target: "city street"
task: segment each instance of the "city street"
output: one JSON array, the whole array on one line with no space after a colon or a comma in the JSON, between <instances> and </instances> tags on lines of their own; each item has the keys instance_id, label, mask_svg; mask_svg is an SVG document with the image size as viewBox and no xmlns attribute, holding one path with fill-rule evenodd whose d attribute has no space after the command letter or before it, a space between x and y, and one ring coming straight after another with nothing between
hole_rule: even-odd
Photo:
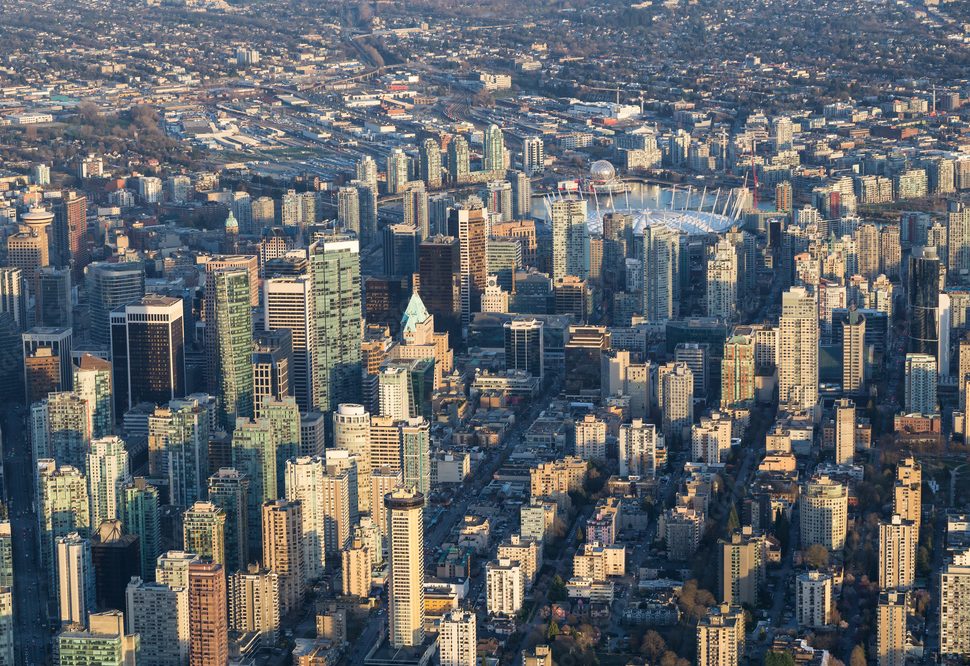
<instances>
[{"instance_id":1,"label":"city street","mask_svg":"<svg viewBox=\"0 0 970 666\"><path fill-rule=\"evenodd\" d=\"M25 411L17 405L7 405L2 416L3 429L4 474L13 538L15 625L18 663L28 666L47 664L50 638L46 608L46 580L40 566L37 518L33 508L35 471L32 466L24 419Z\"/></svg>"}]
</instances>

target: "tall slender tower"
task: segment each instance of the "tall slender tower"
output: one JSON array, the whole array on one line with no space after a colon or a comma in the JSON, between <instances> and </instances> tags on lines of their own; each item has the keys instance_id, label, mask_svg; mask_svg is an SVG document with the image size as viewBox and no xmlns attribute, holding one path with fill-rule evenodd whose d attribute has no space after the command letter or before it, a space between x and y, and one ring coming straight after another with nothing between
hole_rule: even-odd
<instances>
[{"instance_id":1,"label":"tall slender tower","mask_svg":"<svg viewBox=\"0 0 970 666\"><path fill-rule=\"evenodd\" d=\"M865 343L866 319L854 306L848 313L846 319L842 322L843 330L843 351L842 384L843 392L848 395L859 395L865 393L866 382L865 375Z\"/></svg>"},{"instance_id":2,"label":"tall slender tower","mask_svg":"<svg viewBox=\"0 0 970 666\"><path fill-rule=\"evenodd\" d=\"M471 313L481 311L481 297L487 284L488 268L487 258L488 224L484 210L481 206L476 205L468 207L461 206L450 211L448 222L448 233L459 240L460 265L459 270L460 284L459 288L462 326L467 327L471 319Z\"/></svg>"},{"instance_id":3,"label":"tall slender tower","mask_svg":"<svg viewBox=\"0 0 970 666\"><path fill-rule=\"evenodd\" d=\"M88 613L96 609L95 574L90 541L75 532L56 539L57 578L58 582L59 618L63 624L87 625Z\"/></svg>"},{"instance_id":4,"label":"tall slender tower","mask_svg":"<svg viewBox=\"0 0 970 666\"><path fill-rule=\"evenodd\" d=\"M316 349L313 358L312 409L326 413L332 412L340 402L359 402L361 390L361 288L359 242L352 236L334 234L317 241L310 246L309 253L313 294Z\"/></svg>"},{"instance_id":5,"label":"tall slender tower","mask_svg":"<svg viewBox=\"0 0 970 666\"><path fill-rule=\"evenodd\" d=\"M680 232L664 226L650 227L644 228L642 265L643 269L643 312L646 320L656 322L664 321L678 317L679 311L681 272L681 259Z\"/></svg>"},{"instance_id":6,"label":"tall slender tower","mask_svg":"<svg viewBox=\"0 0 970 666\"><path fill-rule=\"evenodd\" d=\"M232 468L222 468L209 477L209 501L224 512L226 517L225 526L225 563L227 571L231 572L244 569L249 562L248 535L248 509L250 480L247 476Z\"/></svg>"},{"instance_id":7,"label":"tall slender tower","mask_svg":"<svg viewBox=\"0 0 970 666\"><path fill-rule=\"evenodd\" d=\"M316 353L316 335L317 331L313 307L313 281L307 275L297 277L281 277L268 279L263 283L264 295L264 322L265 330L286 329L291 332L292 352L293 362L289 372L290 385L302 412L311 410L313 391L313 360Z\"/></svg>"},{"instance_id":8,"label":"tall slender tower","mask_svg":"<svg viewBox=\"0 0 970 666\"><path fill-rule=\"evenodd\" d=\"M225 574L220 564L200 562L194 562L188 565L189 617L189 666L226 666L229 658L228 641L227 586Z\"/></svg>"},{"instance_id":9,"label":"tall slender tower","mask_svg":"<svg viewBox=\"0 0 970 666\"><path fill-rule=\"evenodd\" d=\"M51 245L54 252L53 261L59 266L71 268L74 278L79 279L88 260L87 241L87 198L75 192L68 192L62 200L54 206L54 219L51 228Z\"/></svg>"},{"instance_id":10,"label":"tall slender tower","mask_svg":"<svg viewBox=\"0 0 970 666\"><path fill-rule=\"evenodd\" d=\"M426 183L429 188L439 188L442 184L441 155L441 149L438 141L432 138L427 138L422 142L420 150L420 178Z\"/></svg>"},{"instance_id":11,"label":"tall slender tower","mask_svg":"<svg viewBox=\"0 0 970 666\"><path fill-rule=\"evenodd\" d=\"M715 246L707 265L707 312L708 316L730 321L737 315L738 289L738 257L735 248L728 241L720 241Z\"/></svg>"},{"instance_id":12,"label":"tall slender tower","mask_svg":"<svg viewBox=\"0 0 970 666\"><path fill-rule=\"evenodd\" d=\"M297 608L302 599L306 580L304 568L303 530L302 507L300 501L276 500L263 503L263 565L280 576L280 612L284 615Z\"/></svg>"},{"instance_id":13,"label":"tall slender tower","mask_svg":"<svg viewBox=\"0 0 970 666\"><path fill-rule=\"evenodd\" d=\"M249 276L246 271L226 268L208 272L206 285L207 305L211 303L213 307L207 310L206 335L209 369L208 384L210 393L221 397L223 427L231 428L238 417L251 417L253 413L253 379L251 357L253 346L252 318Z\"/></svg>"},{"instance_id":14,"label":"tall slender tower","mask_svg":"<svg viewBox=\"0 0 970 666\"><path fill-rule=\"evenodd\" d=\"M448 146L448 166L449 178L452 185L458 185L467 181L470 171L470 155L468 142L463 136L457 135L452 138Z\"/></svg>"},{"instance_id":15,"label":"tall slender tower","mask_svg":"<svg viewBox=\"0 0 970 666\"><path fill-rule=\"evenodd\" d=\"M88 478L91 521L92 526L99 526L102 521L119 518L123 501L123 493L125 485L130 482L129 460L124 441L114 435L93 440L87 458L87 474Z\"/></svg>"},{"instance_id":16,"label":"tall slender tower","mask_svg":"<svg viewBox=\"0 0 970 666\"><path fill-rule=\"evenodd\" d=\"M937 356L939 340L939 301L941 281L941 266L935 247L924 247L922 256L910 258L908 299L911 318L908 352Z\"/></svg>"},{"instance_id":17,"label":"tall slender tower","mask_svg":"<svg viewBox=\"0 0 970 666\"><path fill-rule=\"evenodd\" d=\"M552 237L552 270L551 277L555 280L570 274L585 279L589 272L589 241L587 223L587 205L585 200L577 199L562 199L553 203L551 215Z\"/></svg>"},{"instance_id":18,"label":"tall slender tower","mask_svg":"<svg viewBox=\"0 0 970 666\"><path fill-rule=\"evenodd\" d=\"M385 496L384 502L388 512L390 550L388 624L389 641L392 647L401 648L419 645L424 641L424 547L423 519L424 495L412 489L399 488Z\"/></svg>"},{"instance_id":19,"label":"tall slender tower","mask_svg":"<svg viewBox=\"0 0 970 666\"><path fill-rule=\"evenodd\" d=\"M856 407L854 402L849 399L841 399L835 402L835 463L840 464L850 464L854 461L855 447Z\"/></svg>"},{"instance_id":20,"label":"tall slender tower","mask_svg":"<svg viewBox=\"0 0 970 666\"><path fill-rule=\"evenodd\" d=\"M504 139L504 134L501 128L497 124L492 124L485 130L484 139L484 145L483 168L486 171L503 171L506 167L506 151Z\"/></svg>"},{"instance_id":21,"label":"tall slender tower","mask_svg":"<svg viewBox=\"0 0 970 666\"><path fill-rule=\"evenodd\" d=\"M783 294L778 346L779 400L781 404L793 409L810 409L815 407L818 401L818 343L819 339L817 298L803 287L793 287Z\"/></svg>"}]
</instances>

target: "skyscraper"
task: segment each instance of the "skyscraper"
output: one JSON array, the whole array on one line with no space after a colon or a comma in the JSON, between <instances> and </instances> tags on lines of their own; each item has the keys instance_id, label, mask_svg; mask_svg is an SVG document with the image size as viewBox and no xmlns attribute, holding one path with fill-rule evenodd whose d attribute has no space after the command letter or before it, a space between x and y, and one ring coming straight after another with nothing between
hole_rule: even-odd
<instances>
[{"instance_id":1,"label":"skyscraper","mask_svg":"<svg viewBox=\"0 0 970 666\"><path fill-rule=\"evenodd\" d=\"M892 513L898 515L903 519L914 523L918 535L921 521L921 499L922 471L921 464L911 455L899 462L896 472L896 479L894 486Z\"/></svg>"},{"instance_id":2,"label":"skyscraper","mask_svg":"<svg viewBox=\"0 0 970 666\"><path fill-rule=\"evenodd\" d=\"M53 458L61 465L69 465L83 470L88 462L86 458L91 439L91 421L87 403L76 394L71 392L49 393L47 398L31 405L30 438L34 460L45 458Z\"/></svg>"},{"instance_id":3,"label":"skyscraper","mask_svg":"<svg viewBox=\"0 0 970 666\"><path fill-rule=\"evenodd\" d=\"M847 525L848 499L847 489L843 484L823 476L808 482L800 499L801 505L800 534L803 548L818 543L833 552L838 552L844 548Z\"/></svg>"},{"instance_id":4,"label":"skyscraper","mask_svg":"<svg viewBox=\"0 0 970 666\"><path fill-rule=\"evenodd\" d=\"M387 190L388 194L397 194L401 192L409 180L409 160L407 155L399 148L393 148L387 160L387 172L386 176Z\"/></svg>"},{"instance_id":5,"label":"skyscraper","mask_svg":"<svg viewBox=\"0 0 970 666\"><path fill-rule=\"evenodd\" d=\"M37 277L37 285L35 313L36 326L69 328L73 327L73 308L71 274L68 269L45 267L39 270Z\"/></svg>"},{"instance_id":6,"label":"skyscraper","mask_svg":"<svg viewBox=\"0 0 970 666\"><path fill-rule=\"evenodd\" d=\"M111 340L110 313L118 308L138 300L145 295L145 266L140 262L114 263L96 262L88 265L85 269L85 277L84 281L89 305L89 334L92 342L107 347Z\"/></svg>"},{"instance_id":7,"label":"skyscraper","mask_svg":"<svg viewBox=\"0 0 970 666\"><path fill-rule=\"evenodd\" d=\"M374 243L378 238L378 194L376 188L372 188L369 184L358 181L351 181L351 185L357 189L359 205L360 232L359 237L362 243L369 245Z\"/></svg>"},{"instance_id":8,"label":"skyscraper","mask_svg":"<svg viewBox=\"0 0 970 666\"><path fill-rule=\"evenodd\" d=\"M59 620L66 625L73 624L87 626L88 613L95 611L95 574L92 558L90 541L76 532L56 538L56 554L59 608Z\"/></svg>"},{"instance_id":9,"label":"skyscraper","mask_svg":"<svg viewBox=\"0 0 970 666\"><path fill-rule=\"evenodd\" d=\"M125 486L122 491L123 502L121 517L126 532L138 537L141 578L147 581L154 581L156 561L161 550L160 537L160 522L158 490L143 477L136 477L133 481Z\"/></svg>"},{"instance_id":10,"label":"skyscraper","mask_svg":"<svg viewBox=\"0 0 970 666\"><path fill-rule=\"evenodd\" d=\"M835 405L835 464L850 464L854 461L855 451L856 405L852 400L846 399L839 399Z\"/></svg>"},{"instance_id":11,"label":"skyscraper","mask_svg":"<svg viewBox=\"0 0 970 666\"><path fill-rule=\"evenodd\" d=\"M171 666L187 663L189 656L190 631L189 622L188 591L186 587L173 587L166 584L148 582L136 577L129 584L126 591L126 617L131 632L140 635L139 663L148 666Z\"/></svg>"},{"instance_id":12,"label":"skyscraper","mask_svg":"<svg viewBox=\"0 0 970 666\"><path fill-rule=\"evenodd\" d=\"M697 623L697 666L738 666L741 662L744 652L745 637L744 614L740 608L725 604L718 608L711 608L706 616Z\"/></svg>"},{"instance_id":13,"label":"skyscraper","mask_svg":"<svg viewBox=\"0 0 970 666\"><path fill-rule=\"evenodd\" d=\"M263 283L264 295L264 330L288 329L291 333L292 353L293 363L289 373L291 393L296 398L301 410L307 411L311 408L313 392L313 359L316 352L316 340L317 328L315 324L313 305L313 281L307 276L298 277L280 277L268 279Z\"/></svg>"},{"instance_id":14,"label":"skyscraper","mask_svg":"<svg viewBox=\"0 0 970 666\"><path fill-rule=\"evenodd\" d=\"M427 138L422 142L419 153L420 161L420 179L424 181L429 188L439 188L442 184L441 153L441 149L438 141L433 138Z\"/></svg>"},{"instance_id":15,"label":"skyscraper","mask_svg":"<svg viewBox=\"0 0 970 666\"><path fill-rule=\"evenodd\" d=\"M842 338L843 344L842 367L842 384L843 392L848 395L858 395L865 392L866 384L866 371L865 345L866 318L854 307L849 310L847 317L842 323Z\"/></svg>"},{"instance_id":16,"label":"skyscraper","mask_svg":"<svg viewBox=\"0 0 970 666\"><path fill-rule=\"evenodd\" d=\"M887 590L880 593L877 604L876 615L877 632L876 641L876 660L877 666L905 666L907 659L907 627L908 605L907 595L906 591Z\"/></svg>"},{"instance_id":17,"label":"skyscraper","mask_svg":"<svg viewBox=\"0 0 970 666\"><path fill-rule=\"evenodd\" d=\"M813 409L818 401L818 343L819 339L818 322L818 308L816 298L803 287L792 287L782 296L782 311L779 327L778 352L779 402L790 409Z\"/></svg>"},{"instance_id":18,"label":"skyscraper","mask_svg":"<svg viewBox=\"0 0 970 666\"><path fill-rule=\"evenodd\" d=\"M725 341L721 370L721 407L727 409L746 408L754 402L755 394L755 347L753 331L746 328L740 328L735 330L734 334Z\"/></svg>"},{"instance_id":19,"label":"skyscraper","mask_svg":"<svg viewBox=\"0 0 970 666\"><path fill-rule=\"evenodd\" d=\"M415 489L426 497L431 489L430 430L428 421L420 416L408 419L400 425L401 431L401 451L403 483L407 486Z\"/></svg>"},{"instance_id":20,"label":"skyscraper","mask_svg":"<svg viewBox=\"0 0 970 666\"><path fill-rule=\"evenodd\" d=\"M910 353L905 356L904 395L904 408L907 413L921 414L928 416L938 412L937 390L938 379L936 357L932 354Z\"/></svg>"},{"instance_id":21,"label":"skyscraper","mask_svg":"<svg viewBox=\"0 0 970 666\"><path fill-rule=\"evenodd\" d=\"M41 207L34 206L28 212L21 215L21 226L19 232L7 238L7 260L9 265L21 269L25 280L29 287L31 293L36 294L37 284L37 276L40 269L50 264L48 232L50 226L54 219L54 214Z\"/></svg>"},{"instance_id":22,"label":"skyscraper","mask_svg":"<svg viewBox=\"0 0 970 666\"><path fill-rule=\"evenodd\" d=\"M313 293L315 333L315 351L311 368L313 373L312 392L312 408L317 411L332 412L340 402L358 402L361 390L361 293L359 243L352 236L332 235L311 244L309 254Z\"/></svg>"},{"instance_id":23,"label":"skyscraper","mask_svg":"<svg viewBox=\"0 0 970 666\"><path fill-rule=\"evenodd\" d=\"M720 598L723 603L735 605L753 605L758 603L760 591L766 580L766 542L764 536L754 534L750 526L731 534L729 539L722 539L718 541L720 553Z\"/></svg>"},{"instance_id":24,"label":"skyscraper","mask_svg":"<svg viewBox=\"0 0 970 666\"><path fill-rule=\"evenodd\" d=\"M114 426L112 386L112 367L109 361L84 353L74 371L74 392L86 403L92 426L92 437L98 438L112 434Z\"/></svg>"},{"instance_id":25,"label":"skyscraper","mask_svg":"<svg viewBox=\"0 0 970 666\"><path fill-rule=\"evenodd\" d=\"M431 235L428 200L428 195L423 183L419 181L412 181L406 188L403 194L403 224L414 227L419 240L426 238Z\"/></svg>"},{"instance_id":26,"label":"skyscraper","mask_svg":"<svg viewBox=\"0 0 970 666\"><path fill-rule=\"evenodd\" d=\"M189 644L189 666L226 666L229 658L228 642L227 587L223 566L214 563L194 562L188 568Z\"/></svg>"},{"instance_id":27,"label":"skyscraper","mask_svg":"<svg viewBox=\"0 0 970 666\"><path fill-rule=\"evenodd\" d=\"M416 228L409 224L395 224L384 227L384 271L389 276L410 276L417 271L417 259L418 233Z\"/></svg>"},{"instance_id":28,"label":"skyscraper","mask_svg":"<svg viewBox=\"0 0 970 666\"><path fill-rule=\"evenodd\" d=\"M223 427L231 428L236 418L253 416L253 378L251 360L253 339L249 276L248 271L226 268L208 272L206 286L206 340L208 364L207 384L209 392L220 397Z\"/></svg>"},{"instance_id":29,"label":"skyscraper","mask_svg":"<svg viewBox=\"0 0 970 666\"><path fill-rule=\"evenodd\" d=\"M462 610L456 609L443 616L439 628L439 649L441 666L474 666L478 663L477 654L477 618L474 613Z\"/></svg>"},{"instance_id":30,"label":"skyscraper","mask_svg":"<svg viewBox=\"0 0 970 666\"><path fill-rule=\"evenodd\" d=\"M587 205L585 200L577 199L563 199L553 202L551 215L552 237L552 269L551 276L554 280L570 274L584 279L589 274L589 241L587 223Z\"/></svg>"},{"instance_id":31,"label":"skyscraper","mask_svg":"<svg viewBox=\"0 0 970 666\"><path fill-rule=\"evenodd\" d=\"M910 521L902 519L899 515L893 515L889 521L882 521L879 525L879 557L878 582L881 589L907 590L913 587L915 579L918 535L915 524Z\"/></svg>"},{"instance_id":32,"label":"skyscraper","mask_svg":"<svg viewBox=\"0 0 970 666\"><path fill-rule=\"evenodd\" d=\"M351 231L359 236L361 231L360 216L360 205L357 188L348 186L344 186L339 188L337 192L337 221L340 227L347 231Z\"/></svg>"},{"instance_id":33,"label":"skyscraper","mask_svg":"<svg viewBox=\"0 0 970 666\"><path fill-rule=\"evenodd\" d=\"M545 160L543 139L537 136L526 137L523 141L523 149L522 164L523 170L529 177L544 173Z\"/></svg>"},{"instance_id":34,"label":"skyscraper","mask_svg":"<svg viewBox=\"0 0 970 666\"><path fill-rule=\"evenodd\" d=\"M208 494L209 502L220 509L225 516L224 540L225 544L225 566L228 573L244 569L249 562L248 537L248 524L249 480L247 476L232 468L222 468L209 477Z\"/></svg>"},{"instance_id":35,"label":"skyscraper","mask_svg":"<svg viewBox=\"0 0 970 666\"><path fill-rule=\"evenodd\" d=\"M651 479L655 477L657 465L657 450L663 448L663 435L658 433L654 424L646 423L639 419L634 419L631 423L621 424L619 429L618 446L619 468L620 476L636 475Z\"/></svg>"},{"instance_id":36,"label":"skyscraper","mask_svg":"<svg viewBox=\"0 0 970 666\"><path fill-rule=\"evenodd\" d=\"M908 305L911 316L908 350L910 353L936 355L938 351L939 333L939 300L941 281L941 268L936 247L924 247L922 255L911 257L909 271Z\"/></svg>"},{"instance_id":37,"label":"skyscraper","mask_svg":"<svg viewBox=\"0 0 970 666\"><path fill-rule=\"evenodd\" d=\"M367 155L363 155L358 161L356 165L356 179L365 183L377 190L378 176L377 164L371 156Z\"/></svg>"},{"instance_id":38,"label":"skyscraper","mask_svg":"<svg viewBox=\"0 0 970 666\"><path fill-rule=\"evenodd\" d=\"M43 571L47 572L52 582L56 581L56 539L76 531L83 536L89 535L90 525L89 505L86 480L78 469L68 466L57 466L53 460L42 460L37 462L38 476L38 515L40 523L41 562Z\"/></svg>"},{"instance_id":39,"label":"skyscraper","mask_svg":"<svg viewBox=\"0 0 970 666\"><path fill-rule=\"evenodd\" d=\"M418 259L419 285L419 294L429 313L434 316L437 329L453 335L460 334L460 328L462 311L461 290L461 252L459 241L451 236L436 235L420 243Z\"/></svg>"},{"instance_id":40,"label":"skyscraper","mask_svg":"<svg viewBox=\"0 0 970 666\"><path fill-rule=\"evenodd\" d=\"M193 396L180 400L172 400L164 407L157 407L148 419L148 449L150 474L169 479L169 503L181 507L186 507L205 497L205 481L208 474L208 445L211 432L211 416L206 405Z\"/></svg>"},{"instance_id":41,"label":"skyscraper","mask_svg":"<svg viewBox=\"0 0 970 666\"><path fill-rule=\"evenodd\" d=\"M111 610L98 613L90 613L87 631L80 627L67 628L58 635L56 650L60 664L85 664L96 663L102 666L130 666L135 663L138 652L138 636L125 633L123 612L116 610Z\"/></svg>"},{"instance_id":42,"label":"skyscraper","mask_svg":"<svg viewBox=\"0 0 970 666\"><path fill-rule=\"evenodd\" d=\"M681 271L681 233L666 226L646 226L643 233L643 253L642 257L643 279L643 314L648 321L657 322L677 318L679 314Z\"/></svg>"},{"instance_id":43,"label":"skyscraper","mask_svg":"<svg viewBox=\"0 0 970 666\"><path fill-rule=\"evenodd\" d=\"M54 205L54 218L50 231L53 254L52 260L57 266L70 267L75 278L79 278L88 261L87 240L87 197L71 191L66 193L62 200Z\"/></svg>"},{"instance_id":44,"label":"skyscraper","mask_svg":"<svg viewBox=\"0 0 970 666\"><path fill-rule=\"evenodd\" d=\"M302 508L301 503L287 500L274 500L263 503L263 517L262 524L263 534L262 560L265 567L279 575L280 597L280 613L285 615L298 607L302 599L307 579L304 568L303 529Z\"/></svg>"},{"instance_id":45,"label":"skyscraper","mask_svg":"<svg viewBox=\"0 0 970 666\"><path fill-rule=\"evenodd\" d=\"M450 141L448 147L448 168L449 178L452 185L458 185L467 181L470 171L470 156L468 143L464 136L460 135L455 135Z\"/></svg>"},{"instance_id":46,"label":"skyscraper","mask_svg":"<svg viewBox=\"0 0 970 666\"><path fill-rule=\"evenodd\" d=\"M448 222L448 233L458 239L460 263L459 268L459 290L462 326L468 326L472 313L481 311L481 297L486 287L488 271L487 253L488 225L484 209L476 204L454 208L450 212Z\"/></svg>"},{"instance_id":47,"label":"skyscraper","mask_svg":"<svg viewBox=\"0 0 970 666\"><path fill-rule=\"evenodd\" d=\"M506 157L506 151L503 131L498 125L492 124L486 128L483 139L484 143L483 170L488 171L503 171L507 168Z\"/></svg>"},{"instance_id":48,"label":"skyscraper","mask_svg":"<svg viewBox=\"0 0 970 666\"><path fill-rule=\"evenodd\" d=\"M183 513L183 547L185 551L194 553L203 558L218 564L225 566L225 537L226 515L221 508L210 502L197 501Z\"/></svg>"},{"instance_id":49,"label":"skyscraper","mask_svg":"<svg viewBox=\"0 0 970 666\"><path fill-rule=\"evenodd\" d=\"M658 374L661 391L659 396L663 414L662 423L665 439L670 443L682 443L689 440L689 430L694 418L693 405L694 379L693 374L686 363L670 363L660 368Z\"/></svg>"},{"instance_id":50,"label":"skyscraper","mask_svg":"<svg viewBox=\"0 0 970 666\"><path fill-rule=\"evenodd\" d=\"M90 513L90 525L99 526L102 521L120 518L124 501L124 487L130 482L129 457L123 440L114 435L92 440L87 458L87 474L89 489Z\"/></svg>"},{"instance_id":51,"label":"skyscraper","mask_svg":"<svg viewBox=\"0 0 970 666\"><path fill-rule=\"evenodd\" d=\"M333 519L328 510L327 484L325 478L327 474L326 462L321 457L300 457L287 460L285 469L286 475L286 498L292 502L297 502L301 504L303 562L305 577L310 581L322 575L326 565L326 532L327 522Z\"/></svg>"},{"instance_id":52,"label":"skyscraper","mask_svg":"<svg viewBox=\"0 0 970 666\"><path fill-rule=\"evenodd\" d=\"M503 324L506 368L526 371L533 376L542 379L544 375L544 331L543 322L535 319L516 318Z\"/></svg>"},{"instance_id":53,"label":"skyscraper","mask_svg":"<svg viewBox=\"0 0 970 666\"><path fill-rule=\"evenodd\" d=\"M359 513L371 513L370 494L370 479L372 467L370 451L370 415L362 405L345 403L339 405L333 416L333 448L347 451L356 459L358 484L357 495Z\"/></svg>"},{"instance_id":54,"label":"skyscraper","mask_svg":"<svg viewBox=\"0 0 970 666\"><path fill-rule=\"evenodd\" d=\"M252 566L244 571L239 571L229 576L228 584L229 590L229 625L232 630L242 633L253 632L259 633L262 645L272 645L276 642L280 627L279 575L271 571Z\"/></svg>"},{"instance_id":55,"label":"skyscraper","mask_svg":"<svg viewBox=\"0 0 970 666\"><path fill-rule=\"evenodd\" d=\"M73 364L71 358L73 336L71 328L56 328L34 327L21 335L23 346L23 356L26 360L41 349L50 349L50 358L56 358L59 377L58 376L60 390L68 391L72 388L73 376ZM26 395L35 400L40 399L43 395L33 395L28 383L26 387Z\"/></svg>"},{"instance_id":56,"label":"skyscraper","mask_svg":"<svg viewBox=\"0 0 970 666\"><path fill-rule=\"evenodd\" d=\"M122 414L141 402L162 404L185 394L185 350L183 316L183 304L181 299L154 295L148 295L111 313L111 343L115 405L115 414Z\"/></svg>"},{"instance_id":57,"label":"skyscraper","mask_svg":"<svg viewBox=\"0 0 970 666\"><path fill-rule=\"evenodd\" d=\"M24 271L19 267L0 267L0 313L8 313L20 330L24 330L27 325L27 284L24 278Z\"/></svg>"},{"instance_id":58,"label":"skyscraper","mask_svg":"<svg viewBox=\"0 0 970 666\"><path fill-rule=\"evenodd\" d=\"M715 246L707 264L707 291L706 295L708 316L728 320L734 319L737 313L738 289L738 257L735 248L728 241L720 241Z\"/></svg>"},{"instance_id":59,"label":"skyscraper","mask_svg":"<svg viewBox=\"0 0 970 666\"><path fill-rule=\"evenodd\" d=\"M384 500L388 516L390 562L388 572L388 635L391 646L396 649L420 645L424 640L424 543L423 520L424 495L412 489L400 488L386 495Z\"/></svg>"},{"instance_id":60,"label":"skyscraper","mask_svg":"<svg viewBox=\"0 0 970 666\"><path fill-rule=\"evenodd\" d=\"M265 402L280 401L290 396L290 370L292 363L292 332L286 328L268 331L257 331L254 337L254 344L252 355L254 415L257 419L263 415Z\"/></svg>"},{"instance_id":61,"label":"skyscraper","mask_svg":"<svg viewBox=\"0 0 970 666\"><path fill-rule=\"evenodd\" d=\"M280 496L277 486L277 462L275 442L272 429L269 423L263 420L252 422L239 420L233 433L231 449L232 467L249 478L248 506L247 510L248 550L250 554L262 551L262 506L265 501L274 500Z\"/></svg>"}]
</instances>

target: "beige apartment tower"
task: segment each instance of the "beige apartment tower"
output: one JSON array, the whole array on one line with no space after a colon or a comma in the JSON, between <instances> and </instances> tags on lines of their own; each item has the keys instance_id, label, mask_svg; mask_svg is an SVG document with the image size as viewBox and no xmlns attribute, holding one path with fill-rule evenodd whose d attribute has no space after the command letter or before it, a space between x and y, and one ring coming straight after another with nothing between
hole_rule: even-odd
<instances>
[{"instance_id":1,"label":"beige apartment tower","mask_svg":"<svg viewBox=\"0 0 970 666\"><path fill-rule=\"evenodd\" d=\"M424 495L412 489L399 488L385 496L384 500L388 515L390 554L388 582L389 595L388 612L388 638L392 647L401 648L420 645L424 640L424 544L423 521Z\"/></svg>"}]
</instances>

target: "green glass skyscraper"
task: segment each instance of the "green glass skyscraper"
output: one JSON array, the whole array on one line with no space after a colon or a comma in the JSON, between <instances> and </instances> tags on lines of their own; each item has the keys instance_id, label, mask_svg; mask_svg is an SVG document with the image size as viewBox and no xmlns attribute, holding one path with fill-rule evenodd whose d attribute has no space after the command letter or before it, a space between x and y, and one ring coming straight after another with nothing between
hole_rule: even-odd
<instances>
[{"instance_id":1,"label":"green glass skyscraper","mask_svg":"<svg viewBox=\"0 0 970 666\"><path fill-rule=\"evenodd\" d=\"M238 417L251 417L253 413L253 379L251 357L253 346L251 295L249 277L247 271L236 269L219 269L208 274L206 290L212 290L212 299L213 311L206 314L214 320L209 330L216 338L210 341L210 369L214 363L214 377L210 377L210 386L214 387L221 400L222 424L230 430Z\"/></svg>"},{"instance_id":2,"label":"green glass skyscraper","mask_svg":"<svg viewBox=\"0 0 970 666\"><path fill-rule=\"evenodd\" d=\"M314 318L316 333L316 344L313 361L313 408L318 411L330 413L341 403L360 403L361 385L361 289L359 243L353 235L331 234L316 241L309 248L310 269L313 285Z\"/></svg>"},{"instance_id":3,"label":"green glass skyscraper","mask_svg":"<svg viewBox=\"0 0 970 666\"><path fill-rule=\"evenodd\" d=\"M141 578L146 581L153 581L155 577L156 560L161 551L160 540L159 501L157 489L143 477L136 477L132 482L124 487L121 516L125 531L138 537L140 560Z\"/></svg>"},{"instance_id":4,"label":"green glass skyscraper","mask_svg":"<svg viewBox=\"0 0 970 666\"><path fill-rule=\"evenodd\" d=\"M282 495L278 491L276 465L276 449L273 429L268 420L261 420L257 422L239 421L233 433L232 442L232 467L249 478L250 482L247 506L247 515L248 549L250 553L262 553L262 505L264 501L277 499Z\"/></svg>"}]
</instances>

